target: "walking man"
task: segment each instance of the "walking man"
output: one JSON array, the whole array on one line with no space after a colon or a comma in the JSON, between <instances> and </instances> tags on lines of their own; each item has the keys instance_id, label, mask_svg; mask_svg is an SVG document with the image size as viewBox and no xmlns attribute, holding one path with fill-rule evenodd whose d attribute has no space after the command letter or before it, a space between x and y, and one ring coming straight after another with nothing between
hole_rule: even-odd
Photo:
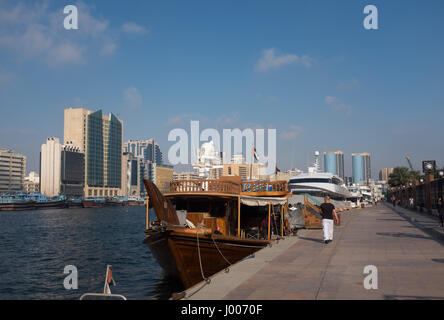
<instances>
[{"instance_id":1,"label":"walking man","mask_svg":"<svg viewBox=\"0 0 444 320\"><path fill-rule=\"evenodd\" d=\"M330 203L330 198L327 196L325 196L324 201L324 203L320 206L322 218L323 229L324 239L324 243L327 244L333 240L334 219L338 221L338 216L335 208L333 204Z\"/></svg>"}]
</instances>

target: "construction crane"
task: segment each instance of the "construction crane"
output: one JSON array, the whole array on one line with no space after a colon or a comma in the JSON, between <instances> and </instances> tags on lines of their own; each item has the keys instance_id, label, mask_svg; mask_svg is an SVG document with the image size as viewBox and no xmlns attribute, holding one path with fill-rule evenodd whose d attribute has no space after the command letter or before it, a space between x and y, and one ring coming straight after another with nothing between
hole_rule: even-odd
<instances>
[{"instance_id":1,"label":"construction crane","mask_svg":"<svg viewBox=\"0 0 444 320\"><path fill-rule=\"evenodd\" d=\"M405 157L408 162L409 166L411 171L414 171L411 161L409 156L407 156Z\"/></svg>"}]
</instances>

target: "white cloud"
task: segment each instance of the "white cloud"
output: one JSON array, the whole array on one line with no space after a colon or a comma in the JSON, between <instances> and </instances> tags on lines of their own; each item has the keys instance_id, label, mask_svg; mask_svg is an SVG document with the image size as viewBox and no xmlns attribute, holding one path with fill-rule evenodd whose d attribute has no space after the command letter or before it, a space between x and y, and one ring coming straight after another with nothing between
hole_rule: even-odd
<instances>
[{"instance_id":1,"label":"white cloud","mask_svg":"<svg viewBox=\"0 0 444 320\"><path fill-rule=\"evenodd\" d=\"M117 47L115 43L110 42L110 43L105 44L102 48L100 52L101 55L104 56L112 55L116 50Z\"/></svg>"},{"instance_id":2,"label":"white cloud","mask_svg":"<svg viewBox=\"0 0 444 320\"><path fill-rule=\"evenodd\" d=\"M298 126L294 125L292 125L285 131L280 134L280 138L285 140L289 140L294 139L299 135L302 130L302 128Z\"/></svg>"},{"instance_id":3,"label":"white cloud","mask_svg":"<svg viewBox=\"0 0 444 320\"><path fill-rule=\"evenodd\" d=\"M83 2L75 3L79 11L79 29L67 31L63 27L63 21L65 17L63 13L63 6L53 12L48 8L47 1L43 1L33 4L18 3L8 7L4 1L0 1L0 48L16 52L18 58L42 61L52 66L63 64L82 64L87 62L86 53L107 54L112 54L115 50L112 45L108 31L109 22L105 19L93 16L91 9Z\"/></svg>"},{"instance_id":4,"label":"white cloud","mask_svg":"<svg viewBox=\"0 0 444 320\"><path fill-rule=\"evenodd\" d=\"M50 65L71 64L80 64L85 63L85 59L83 53L85 49L79 46L69 43L64 44L60 44L53 47L50 52L48 56L48 62Z\"/></svg>"},{"instance_id":5,"label":"white cloud","mask_svg":"<svg viewBox=\"0 0 444 320\"><path fill-rule=\"evenodd\" d=\"M337 98L333 96L328 96L325 98L325 102L329 104L333 103L337 101Z\"/></svg>"},{"instance_id":6,"label":"white cloud","mask_svg":"<svg viewBox=\"0 0 444 320\"><path fill-rule=\"evenodd\" d=\"M126 23L122 25L122 30L127 33L136 34L141 34L139 35L147 34L148 32L148 30L143 26L137 24L133 22L126 22Z\"/></svg>"},{"instance_id":7,"label":"white cloud","mask_svg":"<svg viewBox=\"0 0 444 320\"><path fill-rule=\"evenodd\" d=\"M141 95L138 89L134 87L130 87L124 91L124 95L125 107L132 109L137 109L141 107L143 102L142 96Z\"/></svg>"},{"instance_id":8,"label":"white cloud","mask_svg":"<svg viewBox=\"0 0 444 320\"><path fill-rule=\"evenodd\" d=\"M304 65L306 67L310 67L313 61L312 57L305 55L301 57L297 55L293 54L288 54L276 55L274 47L272 48L263 50L262 55L257 64L257 70L261 71L265 71L271 69L281 67L285 65L296 63Z\"/></svg>"},{"instance_id":9,"label":"white cloud","mask_svg":"<svg viewBox=\"0 0 444 320\"><path fill-rule=\"evenodd\" d=\"M351 116L351 115L353 111L353 107L347 104L342 103L337 97L331 96L327 96L324 100L326 103L332 106L334 110L345 113L347 116Z\"/></svg>"}]
</instances>

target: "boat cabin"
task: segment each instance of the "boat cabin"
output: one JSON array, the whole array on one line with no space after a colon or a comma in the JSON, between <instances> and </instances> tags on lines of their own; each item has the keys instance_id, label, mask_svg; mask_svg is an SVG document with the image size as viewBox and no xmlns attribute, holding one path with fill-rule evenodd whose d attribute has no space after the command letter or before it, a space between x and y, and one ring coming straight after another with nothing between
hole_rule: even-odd
<instances>
[{"instance_id":1,"label":"boat cabin","mask_svg":"<svg viewBox=\"0 0 444 320\"><path fill-rule=\"evenodd\" d=\"M170 201L177 215L180 225L194 229L200 227L209 229L211 233L227 236L231 236L252 239L269 239L276 235L284 233L284 214L287 210L289 193L286 181L241 181L240 177L230 177L221 177L217 180L181 180L172 182L170 186L170 192L162 196Z\"/></svg>"}]
</instances>

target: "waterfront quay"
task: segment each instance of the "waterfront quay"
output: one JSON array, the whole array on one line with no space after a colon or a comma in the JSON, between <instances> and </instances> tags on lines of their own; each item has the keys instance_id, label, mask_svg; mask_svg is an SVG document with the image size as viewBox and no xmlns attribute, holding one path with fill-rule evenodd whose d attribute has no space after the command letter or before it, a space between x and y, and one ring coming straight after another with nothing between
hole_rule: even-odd
<instances>
[{"instance_id":1,"label":"waterfront quay","mask_svg":"<svg viewBox=\"0 0 444 320\"><path fill-rule=\"evenodd\" d=\"M409 299L444 299L444 260L443 239L444 233L440 228L435 218L424 213L415 212L385 204L380 204L373 207L348 211L341 214L341 226L335 228L334 241L325 245L322 240L322 230L300 230L297 236L291 236L257 252L254 256L243 260L231 267L228 273L222 271L211 277L210 284L205 285L201 283L187 290L185 299L262 300L299 299L303 300L344 299L386 300ZM364 268L370 265L377 267L377 289L365 289L364 284Z\"/></svg>"}]
</instances>

